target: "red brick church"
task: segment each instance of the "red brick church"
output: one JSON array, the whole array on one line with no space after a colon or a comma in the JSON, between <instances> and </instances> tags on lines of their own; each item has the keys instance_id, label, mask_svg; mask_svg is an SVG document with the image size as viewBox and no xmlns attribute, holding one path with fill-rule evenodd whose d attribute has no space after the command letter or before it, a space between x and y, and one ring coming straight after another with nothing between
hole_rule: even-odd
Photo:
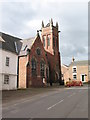
<instances>
[{"instance_id":1,"label":"red brick church","mask_svg":"<svg viewBox=\"0 0 90 120\"><path fill-rule=\"evenodd\" d=\"M59 44L59 37L58 24L57 22L55 27L53 24L53 20L51 19L49 23L45 26L44 25L43 20L42 22L41 35L39 35L39 31L37 31L37 34L35 38L31 38L22 40L22 48L19 57L19 62L18 79L18 87L21 88L27 88L31 86L35 86L34 87L47 85L47 83L50 83L50 85L55 82L59 82L60 84L61 78L61 63L60 59Z\"/></svg>"}]
</instances>

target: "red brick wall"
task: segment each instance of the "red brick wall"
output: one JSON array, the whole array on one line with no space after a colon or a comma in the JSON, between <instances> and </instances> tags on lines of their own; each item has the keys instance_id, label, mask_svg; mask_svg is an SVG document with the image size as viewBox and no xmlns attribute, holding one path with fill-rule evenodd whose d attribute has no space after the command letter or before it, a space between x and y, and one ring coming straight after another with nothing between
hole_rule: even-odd
<instances>
[{"instance_id":1,"label":"red brick wall","mask_svg":"<svg viewBox=\"0 0 90 120\"><path fill-rule=\"evenodd\" d=\"M30 79L32 82L31 81L33 87L34 86L42 86L43 85L42 80L41 74L40 71L40 63L42 59L45 61L45 65L48 66L48 63L46 58L45 51L43 47L43 45L41 41L40 37L37 37L31 49L30 56L29 55L30 59L29 63L30 61L30 64L33 56L36 60L37 62L37 72L36 70L37 74L37 77L32 77L32 71L30 66ZM38 48L42 49L41 50L41 55L37 55L36 50ZM45 78L46 80L46 75Z\"/></svg>"},{"instance_id":2,"label":"red brick wall","mask_svg":"<svg viewBox=\"0 0 90 120\"><path fill-rule=\"evenodd\" d=\"M58 72L60 75L60 80L61 78L61 63L60 59L59 46L59 40L58 29L57 28L52 26L53 27L49 26L50 27L46 27L42 28L42 44L43 42L43 37L45 37L46 35L45 45L45 49L47 52L48 61L50 65L50 72L51 70L50 75L51 77L50 78L53 82L55 80L55 76L54 72ZM50 45L51 46L47 47L47 36L49 36L50 38ZM53 37L55 37L55 47L53 47Z\"/></svg>"},{"instance_id":3,"label":"red brick wall","mask_svg":"<svg viewBox=\"0 0 90 120\"><path fill-rule=\"evenodd\" d=\"M46 36L46 41L45 45L46 43L45 50L43 46L43 41L41 42L40 36L38 36L35 38L35 42L33 44L31 48L30 53L26 58L26 56L22 57L19 58L19 87L23 87L26 88L24 87L37 86L43 86L42 78L40 72L40 63L42 59L45 61L45 70L47 66L48 68L48 64L49 62L50 72L50 77L49 79L53 81L55 80L55 76L54 72L58 72L60 76L60 80L61 78L61 63L60 59L59 46L59 42L58 29L54 27L53 28L52 30L50 27L45 27L47 28L42 29L42 35L41 37L42 39L45 34ZM31 62L33 56L36 59L37 63L37 77L33 77L32 75ZM54 50L53 48L53 36L57 37L57 48L55 44L55 46ZM47 47L47 36L51 37L50 38L50 45L51 46ZM36 50L39 47L41 50L41 55L37 55ZM46 72L45 74L45 79L47 82ZM29 61L29 65L27 68L26 66ZM46 58L46 54L47 52L47 56ZM55 55L54 53L55 50ZM56 45L56 42L55 43Z\"/></svg>"}]
</instances>

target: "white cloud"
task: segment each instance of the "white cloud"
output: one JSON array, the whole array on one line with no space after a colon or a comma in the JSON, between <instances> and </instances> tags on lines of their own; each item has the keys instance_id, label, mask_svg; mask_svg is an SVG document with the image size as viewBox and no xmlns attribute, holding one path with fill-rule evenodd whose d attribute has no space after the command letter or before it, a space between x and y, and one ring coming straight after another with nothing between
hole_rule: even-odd
<instances>
[{"instance_id":1,"label":"white cloud","mask_svg":"<svg viewBox=\"0 0 90 120\"><path fill-rule=\"evenodd\" d=\"M61 30L60 37L60 50L62 59L62 63L64 63L69 64L72 58L70 58L74 55L78 60L78 56L81 59L87 59L87 52L88 40L88 32L87 34L88 28L88 5L87 0L83 0L83 2L75 0L75 2L70 2L70 0L64 0L64 2L59 0L39 0L37 1L23 0L20 2L16 1L16 0L13 2L9 0L9 2L5 2L5 0L3 0L2 3L2 5L0 3L0 9L1 7L2 6L2 10L0 13L2 20L0 28L1 31L6 32L15 36L22 37L20 38L25 38L32 37L36 35L37 30L41 29L41 23L43 19L46 26L47 22L48 23L50 18L53 18L54 20L54 24L55 24L57 20L59 24L59 29Z\"/></svg>"}]
</instances>

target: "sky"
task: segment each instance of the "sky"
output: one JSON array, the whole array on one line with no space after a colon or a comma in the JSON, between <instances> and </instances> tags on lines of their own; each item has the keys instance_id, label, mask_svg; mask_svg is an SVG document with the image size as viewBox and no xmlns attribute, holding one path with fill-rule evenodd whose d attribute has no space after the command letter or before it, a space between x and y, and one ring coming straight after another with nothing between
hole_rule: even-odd
<instances>
[{"instance_id":1,"label":"sky","mask_svg":"<svg viewBox=\"0 0 90 120\"><path fill-rule=\"evenodd\" d=\"M75 60L87 60L88 58L88 1L86 0L82 0L82 2L79 0L62 0L64 1L56 0L32 0L34 1L28 0L13 0L13 2L10 0L4 0L2 1L0 0L0 17L1 15L0 22L0 32L3 32L20 38L24 39L36 36L37 30L41 29L41 24L43 19L45 25L46 25L52 17L53 21L53 22L55 26L57 21L59 25L59 30L61 31L59 35L59 49L61 57L61 63L64 64L69 65L72 60L72 57L75 57Z\"/></svg>"}]
</instances>

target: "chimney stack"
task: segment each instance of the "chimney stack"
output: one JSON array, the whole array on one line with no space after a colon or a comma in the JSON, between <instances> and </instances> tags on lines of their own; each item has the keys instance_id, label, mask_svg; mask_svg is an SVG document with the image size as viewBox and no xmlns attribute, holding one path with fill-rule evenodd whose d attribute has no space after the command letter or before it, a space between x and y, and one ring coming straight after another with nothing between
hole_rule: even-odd
<instances>
[{"instance_id":1,"label":"chimney stack","mask_svg":"<svg viewBox=\"0 0 90 120\"><path fill-rule=\"evenodd\" d=\"M73 56L72 58L72 62L76 61L75 60Z\"/></svg>"}]
</instances>

